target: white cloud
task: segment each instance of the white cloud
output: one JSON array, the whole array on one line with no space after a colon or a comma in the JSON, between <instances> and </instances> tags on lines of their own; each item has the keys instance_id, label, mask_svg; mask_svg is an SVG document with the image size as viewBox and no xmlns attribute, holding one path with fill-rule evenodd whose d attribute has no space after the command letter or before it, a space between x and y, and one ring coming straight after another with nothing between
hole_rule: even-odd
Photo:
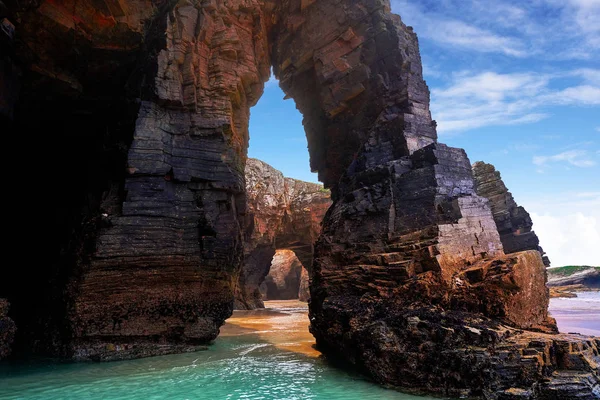
<instances>
[{"instance_id":1,"label":"white cloud","mask_svg":"<svg viewBox=\"0 0 600 400\"><path fill-rule=\"evenodd\" d=\"M534 156L533 161L534 165L543 166L550 163L561 162L566 162L571 165L578 167L592 167L596 165L596 161L592 160L589 156L588 152L584 150L569 150L555 155L547 156Z\"/></svg>"},{"instance_id":2,"label":"white cloud","mask_svg":"<svg viewBox=\"0 0 600 400\"><path fill-rule=\"evenodd\" d=\"M579 85L581 86L570 87L560 91L547 95L547 97L541 101L547 101L548 103L563 104L571 104L594 105L600 105L600 87L596 87L588 85Z\"/></svg>"},{"instance_id":3,"label":"white cloud","mask_svg":"<svg viewBox=\"0 0 600 400\"><path fill-rule=\"evenodd\" d=\"M540 240L540 245L547 253L553 266L576 265L593 265L600 266L600 250L597 246L600 242L600 192L596 191L583 192L559 192L546 196L535 195L524 199L520 203L530 212L533 222L533 229Z\"/></svg>"},{"instance_id":4,"label":"white cloud","mask_svg":"<svg viewBox=\"0 0 600 400\"><path fill-rule=\"evenodd\" d=\"M561 105L580 105L591 106L600 105L600 87L592 84L600 70L587 69L553 74L519 73L501 74L494 72L475 73L468 71L455 74L453 82L447 88L437 88L432 90L432 115L438 122L438 132L443 133L472 129L492 125L513 125L537 122L549 116L548 112L542 111L546 106ZM553 81L566 77L582 79L585 83L559 89L553 87Z\"/></svg>"},{"instance_id":5,"label":"white cloud","mask_svg":"<svg viewBox=\"0 0 600 400\"><path fill-rule=\"evenodd\" d=\"M528 1L510 0L391 0L392 10L401 15L406 24L414 26L420 37L432 40L442 46L465 49L479 52L504 54L513 57L541 56L548 59L592 59L598 56L600 45L600 6L598 0L532 0Z\"/></svg>"},{"instance_id":6,"label":"white cloud","mask_svg":"<svg viewBox=\"0 0 600 400\"><path fill-rule=\"evenodd\" d=\"M578 265L591 265L600 266L600 251L598 247L600 240L600 218L580 212L560 216L532 213L531 216L534 223L533 227L540 240L540 244L547 254L553 266Z\"/></svg>"},{"instance_id":7,"label":"white cloud","mask_svg":"<svg viewBox=\"0 0 600 400\"><path fill-rule=\"evenodd\" d=\"M479 52L490 53L503 53L510 56L522 57L526 55L525 47L521 41L517 38L506 35L498 34L454 18L450 18L443 14L432 12L425 12L411 1L403 0L392 0L392 10L398 13L411 25L417 26L419 36L430 39L442 45L457 47Z\"/></svg>"}]
</instances>

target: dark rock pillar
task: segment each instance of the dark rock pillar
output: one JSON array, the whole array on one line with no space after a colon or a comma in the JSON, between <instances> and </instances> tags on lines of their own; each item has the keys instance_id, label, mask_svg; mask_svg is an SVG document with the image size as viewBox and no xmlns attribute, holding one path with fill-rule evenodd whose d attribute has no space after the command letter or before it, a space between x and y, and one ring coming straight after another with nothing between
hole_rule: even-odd
<instances>
[{"instance_id":1,"label":"dark rock pillar","mask_svg":"<svg viewBox=\"0 0 600 400\"><path fill-rule=\"evenodd\" d=\"M274 25L273 63L282 88L303 113L313 168L332 191L333 204L325 216L311 271L310 328L321 351L353 364L379 382L454 396L484 396L491 399L512 397L515 393L530 398L545 398L556 388L591 399L598 384L596 364L598 341L555 335L556 326L547 313L548 297L544 265L537 250L504 255L502 242L487 199L478 195L469 160L464 151L437 143L435 124L429 112L429 92L423 78L416 34L391 12L387 1L341 1L283 1L279 3L281 19ZM569 356L583 361L569 378L552 372L573 368L548 355L568 341ZM572 343L582 343L576 350Z\"/></svg>"},{"instance_id":2,"label":"dark rock pillar","mask_svg":"<svg viewBox=\"0 0 600 400\"><path fill-rule=\"evenodd\" d=\"M533 223L529 214L522 206L518 206L512 195L508 190L503 181L500 174L493 165L482 162L477 162L472 165L476 186L477 194L488 199L493 215L494 220L497 226L504 249L506 254L527 250L536 250L541 253L545 266L550 267L550 261L543 250L540 246L538 237L532 229Z\"/></svg>"},{"instance_id":3,"label":"dark rock pillar","mask_svg":"<svg viewBox=\"0 0 600 400\"><path fill-rule=\"evenodd\" d=\"M231 314L235 288L242 261L244 216L246 211L244 184L244 169L248 139L249 108L258 100L269 74L265 19L258 1L250 1L242 7L215 2L193 3L182 0L155 17L153 30L148 31L148 62L142 100L127 161L126 196L119 211L102 214L106 227L98 233L95 252L76 284L77 290L70 316L75 338L73 348L76 359L115 359L191 350L216 338L220 326Z\"/></svg>"}]
</instances>

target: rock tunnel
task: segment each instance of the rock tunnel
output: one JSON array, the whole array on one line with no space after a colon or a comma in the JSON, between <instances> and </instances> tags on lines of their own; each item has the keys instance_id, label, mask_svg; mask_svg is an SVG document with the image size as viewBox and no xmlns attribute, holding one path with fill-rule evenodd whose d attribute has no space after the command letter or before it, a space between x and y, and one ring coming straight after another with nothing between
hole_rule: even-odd
<instances>
[{"instance_id":1,"label":"rock tunnel","mask_svg":"<svg viewBox=\"0 0 600 400\"><path fill-rule=\"evenodd\" d=\"M333 204L326 214L311 268L311 330L322 352L345 359L380 383L420 390L508 399L516 392L539 398L577 380L585 396L598 389L598 340L558 334L549 314L544 265L537 250L505 255L487 200L477 195L469 161L464 151L437 143L436 126L429 112L429 89L424 82L416 34L390 11L389 0L135 0L1 0L0 114L12 148L27 149L27 177L19 180L19 199L14 201L25 238L35 231L35 250L11 278L2 280L1 297L8 299L17 330L16 352L29 350L79 360L114 360L194 350L214 339L231 311L243 261L248 213L244 171L247 159L249 108L258 101L272 66L281 87L303 115L312 169L331 192Z\"/></svg>"}]
</instances>

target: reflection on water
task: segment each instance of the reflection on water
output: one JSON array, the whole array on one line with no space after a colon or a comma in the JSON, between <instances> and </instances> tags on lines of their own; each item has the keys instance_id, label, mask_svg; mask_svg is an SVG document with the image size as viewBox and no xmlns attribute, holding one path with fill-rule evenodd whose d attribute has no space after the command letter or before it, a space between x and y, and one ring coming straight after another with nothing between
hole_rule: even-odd
<instances>
[{"instance_id":1,"label":"reflection on water","mask_svg":"<svg viewBox=\"0 0 600 400\"><path fill-rule=\"evenodd\" d=\"M384 389L349 373L330 367L312 346L314 340L307 330L308 322L305 307L293 302L272 302L268 307L278 306L278 310L267 310L236 312L222 330L222 334L207 351L120 362L96 364L72 364L0 365L0 399L37 399L41 400L68 399L178 400L207 399L318 399L345 400L374 399L415 400L423 398Z\"/></svg>"},{"instance_id":2,"label":"reflection on water","mask_svg":"<svg viewBox=\"0 0 600 400\"><path fill-rule=\"evenodd\" d=\"M227 322L221 330L221 337L237 336L247 334L256 334L261 340L269 343L280 349L300 353L312 357L317 357L321 355L314 347L315 339L309 332L309 321L307 317L307 306L305 302L293 301L265 301L266 310L242 311L235 311L232 317Z\"/></svg>"},{"instance_id":3,"label":"reflection on water","mask_svg":"<svg viewBox=\"0 0 600 400\"><path fill-rule=\"evenodd\" d=\"M551 316L556 319L560 332L566 333L575 332L588 335L600 336L600 292L596 291L578 292L576 298L551 298L549 309Z\"/></svg>"}]
</instances>

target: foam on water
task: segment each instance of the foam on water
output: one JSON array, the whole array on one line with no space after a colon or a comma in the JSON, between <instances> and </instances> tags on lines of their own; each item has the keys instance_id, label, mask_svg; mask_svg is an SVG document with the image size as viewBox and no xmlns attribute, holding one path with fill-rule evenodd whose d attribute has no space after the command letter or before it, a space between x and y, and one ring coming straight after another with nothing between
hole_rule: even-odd
<instances>
[{"instance_id":1,"label":"foam on water","mask_svg":"<svg viewBox=\"0 0 600 400\"><path fill-rule=\"evenodd\" d=\"M560 332L569 333L574 332L589 335L600 336L600 292L596 291L594 292L578 292L576 298L554 298L550 300L550 305L549 310L552 317L556 318Z\"/></svg>"},{"instance_id":2,"label":"foam on water","mask_svg":"<svg viewBox=\"0 0 600 400\"><path fill-rule=\"evenodd\" d=\"M267 400L298 399L359 400L421 400L430 398L413 396L382 388L354 374L332 367L312 347L314 340L307 330L306 307L301 308L290 304L282 309L250 312L236 312L223 328L223 333L207 351L120 362L95 364L22 364L16 365L0 364L0 399L55 400L96 400L163 400L222 399Z\"/></svg>"}]
</instances>

